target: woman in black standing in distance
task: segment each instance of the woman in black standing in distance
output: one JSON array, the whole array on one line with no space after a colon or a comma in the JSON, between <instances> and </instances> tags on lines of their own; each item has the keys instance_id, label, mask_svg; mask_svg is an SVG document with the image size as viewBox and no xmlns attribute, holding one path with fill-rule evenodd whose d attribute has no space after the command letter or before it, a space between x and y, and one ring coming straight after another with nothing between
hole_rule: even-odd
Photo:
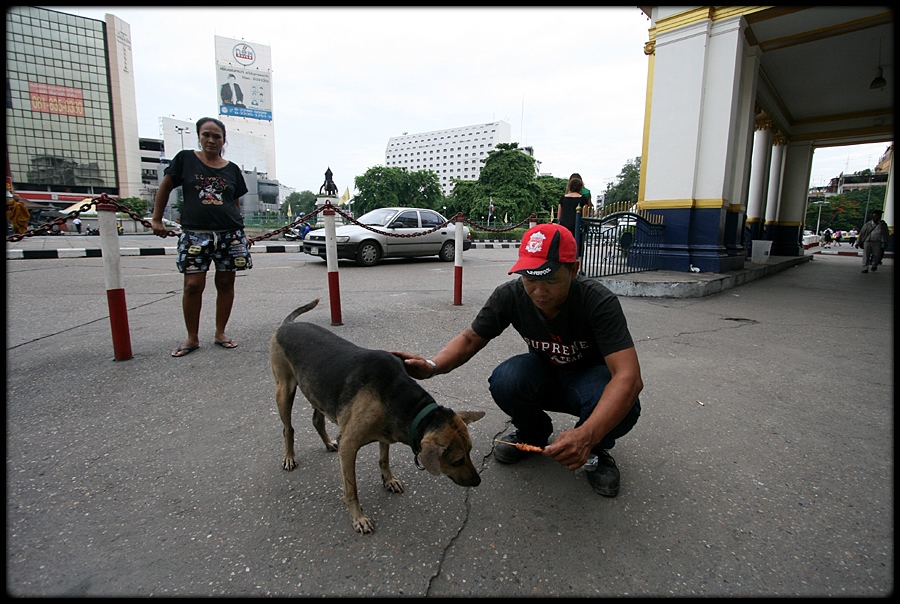
<instances>
[{"instance_id":1,"label":"woman in black standing in distance","mask_svg":"<svg viewBox=\"0 0 900 604\"><path fill-rule=\"evenodd\" d=\"M226 349L236 348L237 343L224 332L233 306L236 271L253 268L240 207L240 198L248 191L240 167L222 157L226 138L225 125L217 119L207 117L199 119L196 126L200 147L199 151L181 150L165 170L165 175L157 192L151 224L154 234L165 238L168 232L161 219L171 191L182 185L184 201L181 219L182 233L179 237L176 265L185 278L182 303L187 338L171 353L174 358L184 356L200 347L199 330L202 297L210 264L215 263L216 311L214 343Z\"/></svg>"}]
</instances>

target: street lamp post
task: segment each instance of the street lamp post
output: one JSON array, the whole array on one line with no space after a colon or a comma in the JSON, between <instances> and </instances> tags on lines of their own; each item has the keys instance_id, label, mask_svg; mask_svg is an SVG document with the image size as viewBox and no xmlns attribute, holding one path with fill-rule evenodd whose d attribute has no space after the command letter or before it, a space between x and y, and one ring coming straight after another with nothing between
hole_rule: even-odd
<instances>
[{"instance_id":1,"label":"street lamp post","mask_svg":"<svg viewBox=\"0 0 900 604\"><path fill-rule=\"evenodd\" d=\"M867 200L864 215L864 222L868 221L868 210L871 197L872 183L872 175L870 172L869 177L869 183Z\"/></svg>"},{"instance_id":2,"label":"street lamp post","mask_svg":"<svg viewBox=\"0 0 900 604\"><path fill-rule=\"evenodd\" d=\"M822 205L830 205L830 202L823 200L822 201L814 202L814 204L819 206L818 216L816 230L816 235L819 236L820 232L819 230L821 217Z\"/></svg>"},{"instance_id":3,"label":"street lamp post","mask_svg":"<svg viewBox=\"0 0 900 604\"><path fill-rule=\"evenodd\" d=\"M189 130L189 128L176 125L175 127L174 125L175 130L180 134L181 140L181 150L184 150L184 145L183 136L185 132Z\"/></svg>"}]
</instances>

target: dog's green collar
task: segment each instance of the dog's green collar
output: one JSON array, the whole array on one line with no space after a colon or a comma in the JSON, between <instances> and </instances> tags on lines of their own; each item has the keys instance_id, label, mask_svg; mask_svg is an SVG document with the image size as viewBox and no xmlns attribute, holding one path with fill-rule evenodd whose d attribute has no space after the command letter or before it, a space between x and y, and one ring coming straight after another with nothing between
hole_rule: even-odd
<instances>
[{"instance_id":1,"label":"dog's green collar","mask_svg":"<svg viewBox=\"0 0 900 604\"><path fill-rule=\"evenodd\" d=\"M437 403L430 403L423 408L416 416L410 425L409 430L409 435L410 447L412 448L414 455L414 459L418 467L419 466L417 458L419 451L415 443L415 437L414 439L415 432L419 424L429 413L438 408Z\"/></svg>"}]
</instances>

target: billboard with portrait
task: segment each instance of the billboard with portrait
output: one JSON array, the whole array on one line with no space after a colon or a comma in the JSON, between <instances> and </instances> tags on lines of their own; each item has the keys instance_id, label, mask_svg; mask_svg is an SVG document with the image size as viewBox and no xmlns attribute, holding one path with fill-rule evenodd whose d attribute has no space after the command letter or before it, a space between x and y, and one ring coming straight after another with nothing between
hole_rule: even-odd
<instances>
[{"instance_id":1,"label":"billboard with portrait","mask_svg":"<svg viewBox=\"0 0 900 604\"><path fill-rule=\"evenodd\" d=\"M271 64L271 47L223 37L215 36L217 81L217 100L220 115L248 118L271 122L273 118L272 109Z\"/></svg>"}]
</instances>

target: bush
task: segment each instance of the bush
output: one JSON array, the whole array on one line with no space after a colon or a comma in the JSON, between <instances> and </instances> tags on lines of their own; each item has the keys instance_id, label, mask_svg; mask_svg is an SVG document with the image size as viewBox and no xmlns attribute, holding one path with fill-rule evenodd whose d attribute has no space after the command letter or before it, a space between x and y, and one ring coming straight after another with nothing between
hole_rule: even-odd
<instances>
[{"instance_id":1,"label":"bush","mask_svg":"<svg viewBox=\"0 0 900 604\"><path fill-rule=\"evenodd\" d=\"M527 228L520 227L507 231L498 232L482 230L477 229L469 225L471 236L473 241L484 240L520 241Z\"/></svg>"}]
</instances>

